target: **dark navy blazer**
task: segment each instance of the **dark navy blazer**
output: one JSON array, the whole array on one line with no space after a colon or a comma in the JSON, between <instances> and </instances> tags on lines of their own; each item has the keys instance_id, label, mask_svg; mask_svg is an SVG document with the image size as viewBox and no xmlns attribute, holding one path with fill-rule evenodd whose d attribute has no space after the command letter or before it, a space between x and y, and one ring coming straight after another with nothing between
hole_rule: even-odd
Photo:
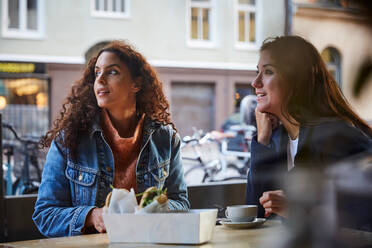
<instances>
[{"instance_id":1,"label":"dark navy blazer","mask_svg":"<svg viewBox=\"0 0 372 248\"><path fill-rule=\"evenodd\" d=\"M304 168L310 166L318 168L324 168L324 166L335 163L352 156L366 151L371 152L372 140L358 129L343 121L328 121L321 124L310 127L300 127L299 138L297 153L295 157L295 168L291 172L300 167ZM258 217L264 217L264 209L259 203L259 199L265 191L283 189L283 182L288 174L287 163L287 151L288 135L283 125L281 125L273 132L270 144L267 146L257 143L257 135L252 139L251 148L251 159L250 170L248 174L246 193L246 204L254 204L259 206Z\"/></svg>"}]
</instances>

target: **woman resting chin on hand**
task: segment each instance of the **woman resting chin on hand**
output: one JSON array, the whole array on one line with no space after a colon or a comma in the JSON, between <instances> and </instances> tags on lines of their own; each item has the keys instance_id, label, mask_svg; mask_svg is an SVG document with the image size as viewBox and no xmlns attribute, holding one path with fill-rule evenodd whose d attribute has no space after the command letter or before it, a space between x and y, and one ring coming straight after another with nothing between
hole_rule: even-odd
<instances>
[{"instance_id":1,"label":"woman resting chin on hand","mask_svg":"<svg viewBox=\"0 0 372 248\"><path fill-rule=\"evenodd\" d=\"M287 186L296 187L288 178L290 174L296 176L296 170L313 170L322 171L331 165L361 153L370 152L372 145L372 128L350 108L350 104L346 101L333 77L328 71L317 49L309 42L298 36L285 36L265 40L260 50L260 56L257 67L257 76L252 82L257 98L256 118L257 126L257 135L252 137L250 168L248 175L246 194L246 204L258 205L258 218L267 217L274 213L284 217L287 216L287 199L282 190L285 181ZM353 208L349 207L345 212L351 212ZM278 126L277 119L281 121Z\"/></svg>"}]
</instances>

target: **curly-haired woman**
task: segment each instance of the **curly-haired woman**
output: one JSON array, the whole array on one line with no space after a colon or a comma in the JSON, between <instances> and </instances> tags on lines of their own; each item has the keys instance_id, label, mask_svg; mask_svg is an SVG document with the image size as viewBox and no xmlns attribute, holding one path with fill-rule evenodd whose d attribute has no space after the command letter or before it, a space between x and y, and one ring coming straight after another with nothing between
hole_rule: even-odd
<instances>
[{"instance_id":1,"label":"curly-haired woman","mask_svg":"<svg viewBox=\"0 0 372 248\"><path fill-rule=\"evenodd\" d=\"M33 217L34 222L42 233L47 236L63 236L94 232L105 232L105 227L102 217L102 207L111 185L117 188L134 188L137 193L143 192L148 187L155 186L159 189L167 188L170 209L188 209L189 205L180 157L180 140L176 130L170 119L169 106L162 90L162 85L155 72L142 55L123 41L113 41L101 50L96 57L91 59L81 79L74 84L71 91L53 128L46 134L41 143L45 148L50 146L45 166Z\"/></svg>"}]
</instances>

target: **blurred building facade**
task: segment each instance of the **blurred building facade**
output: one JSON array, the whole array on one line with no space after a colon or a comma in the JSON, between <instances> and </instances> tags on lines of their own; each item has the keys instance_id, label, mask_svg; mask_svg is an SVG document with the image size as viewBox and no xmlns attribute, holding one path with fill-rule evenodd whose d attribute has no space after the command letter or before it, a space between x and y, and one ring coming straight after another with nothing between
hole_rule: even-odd
<instances>
[{"instance_id":1,"label":"blurred building facade","mask_svg":"<svg viewBox=\"0 0 372 248\"><path fill-rule=\"evenodd\" d=\"M335 77L341 88L343 93L354 109L361 117L368 121L372 121L372 77L367 78L368 82L364 84L360 94L356 96L353 92L356 86L356 79L360 73L360 69L363 68L362 64L372 60L372 33L371 24L365 15L362 14L363 7L357 3L361 1L343 0L294 0L292 33L305 38L314 44L327 64L329 69Z\"/></svg>"},{"instance_id":2,"label":"blurred building facade","mask_svg":"<svg viewBox=\"0 0 372 248\"><path fill-rule=\"evenodd\" d=\"M236 102L250 91L250 84L255 75L259 47L265 37L284 35L285 15L285 0L163 0L86 0L82 1L66 0L1 0L0 71L0 112L5 113L4 120L18 115L21 119L25 111L14 112L14 108L20 105L32 105L36 109L44 109L49 115L49 124L57 117L63 101L70 89L71 84L80 77L85 63L85 58L97 44L114 39L125 39L136 47L156 69L163 84L167 97L170 102L173 119L182 135L192 134L192 126L206 130L218 129L223 121L235 111ZM19 88L23 89L23 95L19 95Z\"/></svg>"}]
</instances>

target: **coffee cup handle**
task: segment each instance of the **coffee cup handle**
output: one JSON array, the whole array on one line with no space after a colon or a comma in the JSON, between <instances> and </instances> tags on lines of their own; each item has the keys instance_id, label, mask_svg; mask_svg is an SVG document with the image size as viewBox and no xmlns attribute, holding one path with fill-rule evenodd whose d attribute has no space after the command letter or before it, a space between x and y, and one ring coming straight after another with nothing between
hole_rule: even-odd
<instances>
[{"instance_id":1,"label":"coffee cup handle","mask_svg":"<svg viewBox=\"0 0 372 248\"><path fill-rule=\"evenodd\" d=\"M225 215L228 219L229 218L227 208L225 211Z\"/></svg>"}]
</instances>

